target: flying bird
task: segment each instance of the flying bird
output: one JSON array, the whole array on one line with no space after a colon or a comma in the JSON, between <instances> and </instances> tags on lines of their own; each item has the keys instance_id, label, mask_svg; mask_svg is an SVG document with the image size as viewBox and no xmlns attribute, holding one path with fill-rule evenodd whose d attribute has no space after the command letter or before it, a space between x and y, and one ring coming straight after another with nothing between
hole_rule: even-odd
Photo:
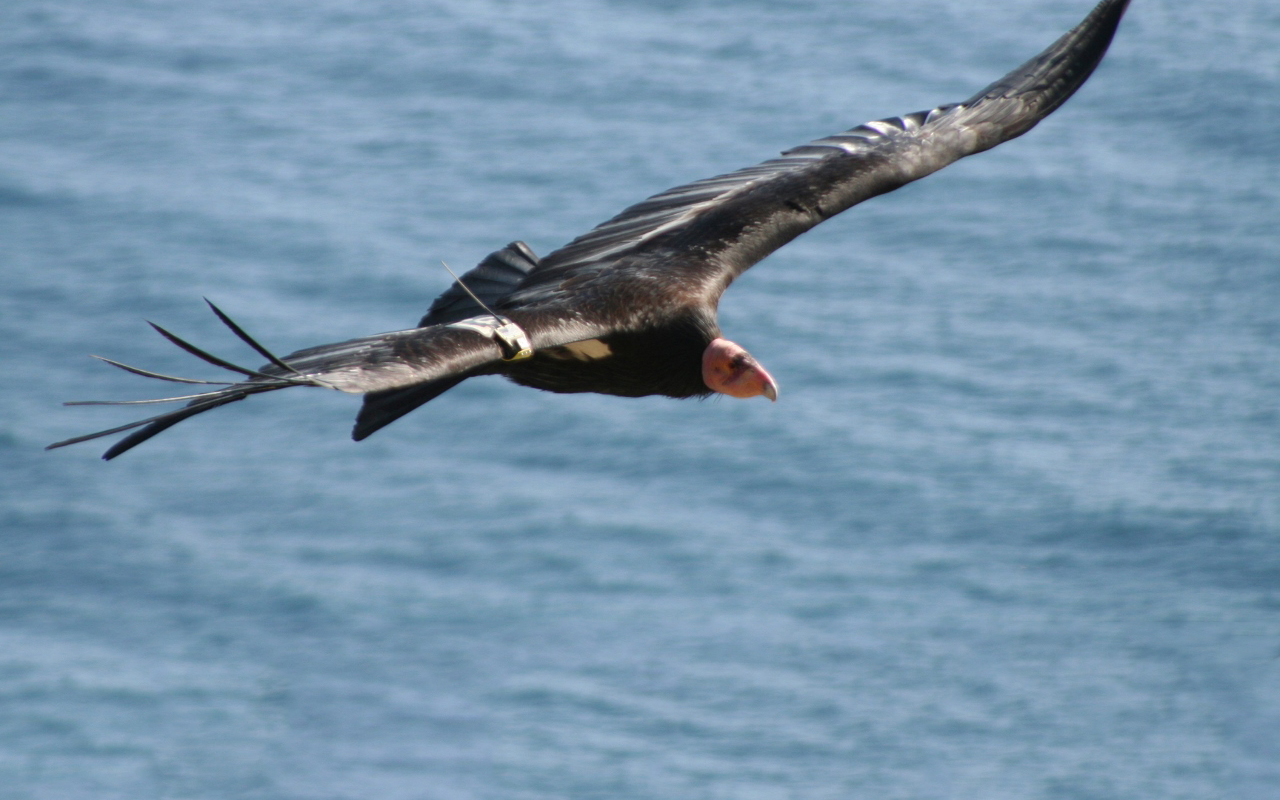
<instances>
[{"instance_id":1,"label":"flying bird","mask_svg":"<svg viewBox=\"0 0 1280 800\"><path fill-rule=\"evenodd\" d=\"M777 399L778 385L768 371L742 347L723 336L717 321L718 299L738 275L795 237L856 204L926 176L955 161L1024 134L1062 104L1086 81L1103 57L1130 0L1102 0L1083 21L1040 54L965 101L867 124L796 147L756 166L679 186L640 202L540 260L523 242L510 243L455 281L414 328L305 349L283 357L276 357L210 302L215 315L268 362L250 370L213 355L152 324L163 336L193 355L241 376L234 381L220 382L173 377L103 359L113 365L148 378L218 387L183 396L144 401L86 401L71 404L123 404L188 401L183 407L133 423L55 443L50 449L127 431L102 457L110 460L184 419L254 394L299 386L322 387L365 396L352 435L359 441L470 377L499 374L521 385L558 393L592 392L621 396L705 397L717 393L733 397Z\"/></svg>"}]
</instances>

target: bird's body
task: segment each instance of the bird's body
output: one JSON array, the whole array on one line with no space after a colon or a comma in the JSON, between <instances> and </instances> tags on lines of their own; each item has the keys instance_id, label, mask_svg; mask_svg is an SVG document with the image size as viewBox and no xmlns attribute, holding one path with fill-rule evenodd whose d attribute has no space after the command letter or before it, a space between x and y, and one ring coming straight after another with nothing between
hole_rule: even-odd
<instances>
[{"instance_id":1,"label":"bird's body","mask_svg":"<svg viewBox=\"0 0 1280 800\"><path fill-rule=\"evenodd\" d=\"M1101 62L1129 0L1103 0L1083 22L1033 59L965 102L871 123L797 147L756 166L667 190L630 208L540 260L519 241L489 256L438 298L416 328L311 348L277 359L215 308L219 317L270 362L257 370L238 368L160 330L181 347L245 378L183 399L186 407L121 427L56 443L56 447L138 427L104 454L110 459L187 417L257 393L301 385L325 387L366 396L353 436L361 439L468 378L498 373L521 385L553 392L592 392L630 397L653 395L686 398L721 393L736 397L777 397L777 383L744 349L722 337L715 312L722 293L739 274L788 241L853 205L927 175L955 161L1023 134L1069 98ZM204 385L213 382L171 378L124 366L142 375Z\"/></svg>"}]
</instances>

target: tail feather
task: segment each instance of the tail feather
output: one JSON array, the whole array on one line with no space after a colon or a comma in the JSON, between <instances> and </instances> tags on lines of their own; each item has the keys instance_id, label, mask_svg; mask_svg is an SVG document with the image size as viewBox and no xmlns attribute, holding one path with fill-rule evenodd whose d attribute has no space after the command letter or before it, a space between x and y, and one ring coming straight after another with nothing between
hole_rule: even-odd
<instances>
[{"instance_id":1,"label":"tail feather","mask_svg":"<svg viewBox=\"0 0 1280 800\"><path fill-rule=\"evenodd\" d=\"M386 390L365 395L364 403L358 415L352 434L353 440L360 441L377 431L447 391L466 379L469 375L460 375L399 389Z\"/></svg>"}]
</instances>

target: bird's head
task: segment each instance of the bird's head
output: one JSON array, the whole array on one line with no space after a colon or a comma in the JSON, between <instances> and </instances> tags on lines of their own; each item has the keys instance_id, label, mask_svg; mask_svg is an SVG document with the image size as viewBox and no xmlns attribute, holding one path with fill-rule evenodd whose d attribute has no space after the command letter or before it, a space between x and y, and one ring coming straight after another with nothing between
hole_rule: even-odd
<instances>
[{"instance_id":1,"label":"bird's head","mask_svg":"<svg viewBox=\"0 0 1280 800\"><path fill-rule=\"evenodd\" d=\"M702 359L702 374L705 385L712 391L743 399L763 395L772 401L777 401L778 387L771 375L741 346L724 338L716 338L707 346Z\"/></svg>"}]
</instances>

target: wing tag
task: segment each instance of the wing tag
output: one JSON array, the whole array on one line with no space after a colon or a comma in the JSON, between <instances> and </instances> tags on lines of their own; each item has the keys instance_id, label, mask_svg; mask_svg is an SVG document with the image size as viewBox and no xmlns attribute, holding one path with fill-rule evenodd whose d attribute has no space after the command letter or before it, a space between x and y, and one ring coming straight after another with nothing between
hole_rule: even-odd
<instances>
[{"instance_id":1,"label":"wing tag","mask_svg":"<svg viewBox=\"0 0 1280 800\"><path fill-rule=\"evenodd\" d=\"M534 353L530 340L526 332L510 319L494 315L494 316L476 317L452 323L445 327L469 330L494 340L503 352L502 360L508 362L524 360L532 357Z\"/></svg>"}]
</instances>

